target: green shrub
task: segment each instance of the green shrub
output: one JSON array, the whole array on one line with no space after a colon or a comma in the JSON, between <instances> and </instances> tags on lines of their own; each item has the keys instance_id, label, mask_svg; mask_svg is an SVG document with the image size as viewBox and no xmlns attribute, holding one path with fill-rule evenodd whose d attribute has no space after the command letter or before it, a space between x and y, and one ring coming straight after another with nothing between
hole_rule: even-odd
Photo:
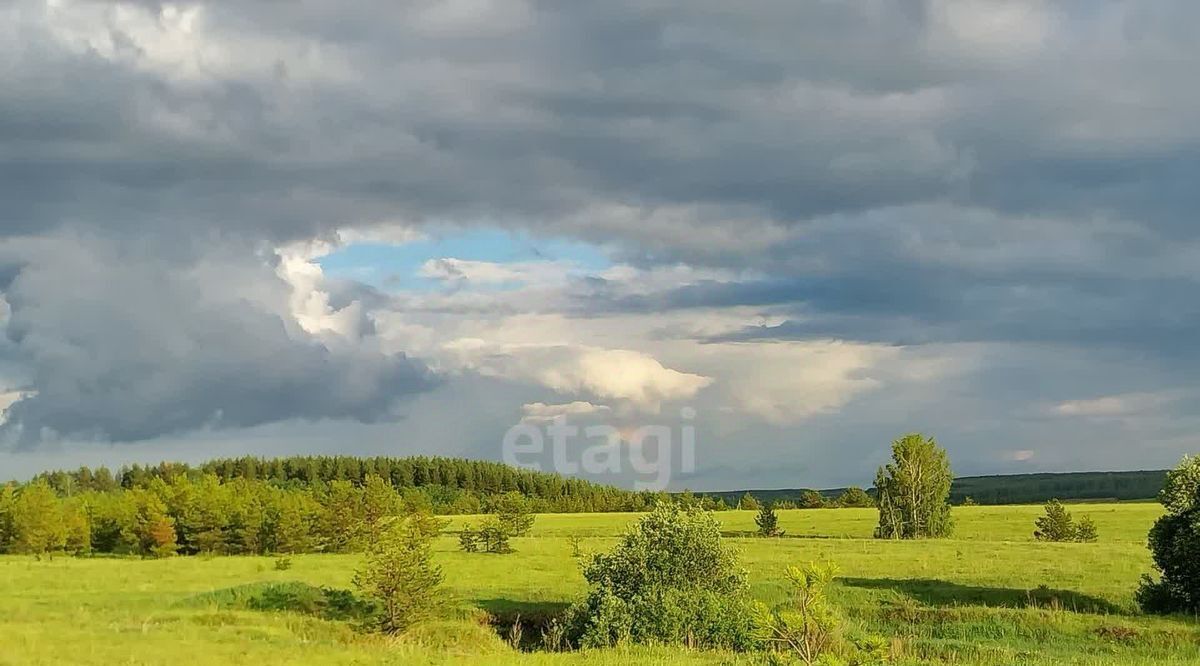
<instances>
[{"instance_id":1,"label":"green shrub","mask_svg":"<svg viewBox=\"0 0 1200 666\"><path fill-rule=\"evenodd\" d=\"M1195 614L1200 611L1200 510L1192 509L1180 514L1169 514L1159 519L1150 532L1149 545L1155 565L1162 577L1157 582L1145 576L1136 597L1145 612L1158 613L1186 612Z\"/></svg>"},{"instance_id":2,"label":"green shrub","mask_svg":"<svg viewBox=\"0 0 1200 666\"><path fill-rule=\"evenodd\" d=\"M1200 457L1185 456L1178 467L1170 472L1160 498L1168 513L1158 520L1149 533L1149 546L1155 565L1162 577L1157 581L1145 575L1136 596L1139 604L1145 612L1158 613L1184 612L1193 614L1200 613Z\"/></svg>"},{"instance_id":3,"label":"green shrub","mask_svg":"<svg viewBox=\"0 0 1200 666\"><path fill-rule=\"evenodd\" d=\"M876 637L847 637L842 616L828 600L826 589L837 574L837 567L831 563L811 563L803 567L789 567L785 574L792 585L792 598L788 603L772 608L760 602L754 605L755 637L776 655L781 654L807 664L842 665L880 663L887 657L884 643Z\"/></svg>"},{"instance_id":4,"label":"green shrub","mask_svg":"<svg viewBox=\"0 0 1200 666\"><path fill-rule=\"evenodd\" d=\"M778 519L772 504L765 503L760 506L759 512L755 519L759 536L768 537L773 537L782 536L784 532L778 528Z\"/></svg>"},{"instance_id":5,"label":"green shrub","mask_svg":"<svg viewBox=\"0 0 1200 666\"><path fill-rule=\"evenodd\" d=\"M432 564L430 548L433 536L419 518L411 517L402 519L385 519L378 522L365 552L364 563L354 576L354 585L366 596L376 603L379 610L377 621L379 629L387 634L402 631L414 622L427 616L437 604L438 589L443 579L442 569Z\"/></svg>"},{"instance_id":6,"label":"green shrub","mask_svg":"<svg viewBox=\"0 0 1200 666\"><path fill-rule=\"evenodd\" d=\"M599 647L627 642L684 644L698 647L746 650L753 645L751 606L747 600L745 574L738 568L736 553L722 543L719 524L711 513L675 504L661 504L629 530L611 552L594 556L584 569L584 576L591 588L587 598L572 611L572 635L582 647Z\"/></svg>"},{"instance_id":7,"label":"green shrub","mask_svg":"<svg viewBox=\"0 0 1200 666\"><path fill-rule=\"evenodd\" d=\"M828 505L823 495L816 491L812 490L806 490L801 495L799 502L801 508L823 508Z\"/></svg>"},{"instance_id":8,"label":"green shrub","mask_svg":"<svg viewBox=\"0 0 1200 666\"><path fill-rule=\"evenodd\" d=\"M291 569L293 565L291 558L287 557L279 557L274 562L274 569L278 571L285 571Z\"/></svg>"},{"instance_id":9,"label":"green shrub","mask_svg":"<svg viewBox=\"0 0 1200 666\"><path fill-rule=\"evenodd\" d=\"M1057 499L1051 499L1044 507L1045 514L1035 520L1036 528L1034 538L1040 541L1051 541L1056 542L1075 541L1076 529L1072 516Z\"/></svg>"},{"instance_id":10,"label":"green shrub","mask_svg":"<svg viewBox=\"0 0 1200 666\"><path fill-rule=\"evenodd\" d=\"M1098 537L1098 532L1095 524L1091 517L1085 516L1076 523L1076 530L1075 541L1083 543L1088 543L1097 541Z\"/></svg>"},{"instance_id":11,"label":"green shrub","mask_svg":"<svg viewBox=\"0 0 1200 666\"><path fill-rule=\"evenodd\" d=\"M1034 538L1040 541L1063 542L1095 542L1098 537L1097 528L1090 517L1085 517L1076 522L1071 514L1057 499L1052 499L1045 506L1045 513L1035 521L1036 529L1034 533Z\"/></svg>"}]
</instances>

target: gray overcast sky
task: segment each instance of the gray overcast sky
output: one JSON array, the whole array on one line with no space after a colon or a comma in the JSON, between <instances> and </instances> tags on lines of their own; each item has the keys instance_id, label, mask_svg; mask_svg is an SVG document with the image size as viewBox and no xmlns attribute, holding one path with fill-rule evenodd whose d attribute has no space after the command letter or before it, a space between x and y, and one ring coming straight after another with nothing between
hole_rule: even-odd
<instances>
[{"instance_id":1,"label":"gray overcast sky","mask_svg":"<svg viewBox=\"0 0 1200 666\"><path fill-rule=\"evenodd\" d=\"M51 467L253 453L437 453L499 459L505 430L563 414L580 423L681 426L680 409L696 409L697 469L673 485L713 488L867 484L893 437L917 429L937 436L961 474L1164 467L1200 447L1198 178L1200 170L1198 3L1187 1L896 0L842 3L701 0L582 3L470 0L439 2L137 2L0 1L0 288L5 335L0 344L0 478Z\"/></svg>"}]
</instances>

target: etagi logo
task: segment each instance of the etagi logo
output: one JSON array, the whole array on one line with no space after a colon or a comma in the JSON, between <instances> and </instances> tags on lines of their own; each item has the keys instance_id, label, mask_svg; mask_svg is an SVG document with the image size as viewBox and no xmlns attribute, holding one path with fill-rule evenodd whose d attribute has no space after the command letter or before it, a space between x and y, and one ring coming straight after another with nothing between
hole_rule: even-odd
<instances>
[{"instance_id":1,"label":"etagi logo","mask_svg":"<svg viewBox=\"0 0 1200 666\"><path fill-rule=\"evenodd\" d=\"M667 489L674 474L689 474L695 472L695 408L685 407L679 411L679 425L649 424L626 428L618 428L609 424L590 424L582 427L568 422L565 416L558 416L546 424L523 422L507 429L502 442L503 461L509 465L540 471L551 471L559 474L618 475L629 472L635 475L634 487L638 490L659 491ZM547 441L551 445L547 461Z\"/></svg>"}]
</instances>

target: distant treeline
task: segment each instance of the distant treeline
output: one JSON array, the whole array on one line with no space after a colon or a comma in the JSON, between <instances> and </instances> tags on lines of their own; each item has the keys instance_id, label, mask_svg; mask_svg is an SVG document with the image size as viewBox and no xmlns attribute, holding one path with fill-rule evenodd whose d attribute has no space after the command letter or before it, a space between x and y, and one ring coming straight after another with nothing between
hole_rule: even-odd
<instances>
[{"instance_id":1,"label":"distant treeline","mask_svg":"<svg viewBox=\"0 0 1200 666\"><path fill-rule=\"evenodd\" d=\"M97 552L161 557L177 554L250 554L352 551L362 549L381 520L416 513L490 513L641 511L672 498L665 493L635 493L593 483L486 462L444 458L357 458L340 456L273 459L246 458L218 460L196 466L169 463L124 468L115 473L105 468L46 473L25 484L0 484L0 553Z\"/></svg>"},{"instance_id":2,"label":"distant treeline","mask_svg":"<svg viewBox=\"0 0 1200 666\"><path fill-rule=\"evenodd\" d=\"M1054 499L1065 500L1151 500L1156 498L1164 486L1167 470L1145 471L1057 473L965 477L954 479L950 498L953 503L961 503L967 496L980 504L1018 504L1041 503Z\"/></svg>"},{"instance_id":3,"label":"distant treeline","mask_svg":"<svg viewBox=\"0 0 1200 666\"><path fill-rule=\"evenodd\" d=\"M148 466L134 465L121 468L115 472L103 467L43 473L36 478L43 480L60 495L66 496L85 491L107 492L119 489L145 488L153 479L168 481L180 476L193 480L210 474L222 483L238 479L263 482L278 488L321 490L334 481L344 481L360 487L371 477L378 477L406 495L412 501L419 501L438 514L459 514L480 513L488 497L514 491L529 498L534 512L591 512L640 511L651 507L657 498L654 494L633 492L584 480L517 468L495 462L439 457L405 457L302 456L268 459L247 456L212 460L198 465L167 462Z\"/></svg>"},{"instance_id":4,"label":"distant treeline","mask_svg":"<svg viewBox=\"0 0 1200 666\"><path fill-rule=\"evenodd\" d=\"M1153 500L1165 484L1166 470L1150 471L1050 473L961 477L953 481L950 499L953 504L961 504L969 498L975 503L984 505L1044 503L1052 499L1067 501L1098 500ZM758 501L802 504L803 495L810 489L742 490L704 494L734 505L748 492ZM815 490L829 500L837 499L845 490L844 488Z\"/></svg>"}]
</instances>

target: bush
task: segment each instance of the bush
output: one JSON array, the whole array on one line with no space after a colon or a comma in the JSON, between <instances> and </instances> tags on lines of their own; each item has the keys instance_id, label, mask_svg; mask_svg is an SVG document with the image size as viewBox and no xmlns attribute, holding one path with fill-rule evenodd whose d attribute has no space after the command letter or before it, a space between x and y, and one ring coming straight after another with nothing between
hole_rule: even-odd
<instances>
[{"instance_id":1,"label":"bush","mask_svg":"<svg viewBox=\"0 0 1200 666\"><path fill-rule=\"evenodd\" d=\"M801 495L799 503L802 508L823 508L827 506L826 501L823 495L816 491L810 490L806 490Z\"/></svg>"},{"instance_id":2,"label":"bush","mask_svg":"<svg viewBox=\"0 0 1200 666\"><path fill-rule=\"evenodd\" d=\"M382 519L374 528L374 534L367 547L363 566L355 573L354 584L365 595L377 604L378 610L377 622L380 630L386 633L402 631L413 623L429 614L436 605L438 588L443 579L442 569L432 564L430 548L433 537L420 519L411 517L402 519Z\"/></svg>"},{"instance_id":3,"label":"bush","mask_svg":"<svg viewBox=\"0 0 1200 666\"><path fill-rule=\"evenodd\" d=\"M1091 517L1085 516L1078 521L1076 525L1076 530L1075 541L1083 543L1088 543L1097 541L1098 537L1097 527Z\"/></svg>"},{"instance_id":4,"label":"bush","mask_svg":"<svg viewBox=\"0 0 1200 666\"><path fill-rule=\"evenodd\" d=\"M711 513L672 504L661 504L626 533L611 552L594 556L583 570L591 589L586 599L572 610L572 635L582 647L601 647L625 642L682 644L705 648L748 649L753 645L751 610L746 594L745 574L738 568L735 552L722 543L719 525Z\"/></svg>"},{"instance_id":5,"label":"bush","mask_svg":"<svg viewBox=\"0 0 1200 666\"><path fill-rule=\"evenodd\" d=\"M760 508L755 520L758 530L759 536L768 537L775 537L783 535L783 531L778 528L778 519L774 509L773 505L764 503Z\"/></svg>"},{"instance_id":6,"label":"bush","mask_svg":"<svg viewBox=\"0 0 1200 666\"><path fill-rule=\"evenodd\" d=\"M783 653L807 664L861 664L881 661L886 655L882 641L874 637L850 638L845 635L843 619L827 598L826 589L836 575L838 569L831 563L823 564L812 563L803 567L789 567L786 574L793 587L793 595L790 603L772 609L760 602L755 604L754 619L756 638L776 653Z\"/></svg>"},{"instance_id":7,"label":"bush","mask_svg":"<svg viewBox=\"0 0 1200 666\"><path fill-rule=\"evenodd\" d=\"M1149 536L1149 545L1155 565L1161 575L1161 580L1156 582L1145 576L1137 595L1138 604L1147 612L1156 613L1184 612L1193 614L1200 611L1200 511L1194 508L1179 514L1169 514L1160 518L1151 530Z\"/></svg>"},{"instance_id":8,"label":"bush","mask_svg":"<svg viewBox=\"0 0 1200 666\"><path fill-rule=\"evenodd\" d=\"M1177 468L1168 473L1160 498L1168 513L1156 522L1149 534L1149 545L1155 565L1162 577L1158 582L1145 575L1136 596L1139 604L1145 612L1158 613L1185 612L1194 614L1200 612L1200 457L1185 456Z\"/></svg>"},{"instance_id":9,"label":"bush","mask_svg":"<svg viewBox=\"0 0 1200 666\"><path fill-rule=\"evenodd\" d=\"M1076 530L1072 516L1057 499L1052 499L1044 506L1045 514L1035 520L1036 529L1034 533L1034 538L1040 541L1052 541L1057 542L1074 541Z\"/></svg>"},{"instance_id":10,"label":"bush","mask_svg":"<svg viewBox=\"0 0 1200 666\"><path fill-rule=\"evenodd\" d=\"M1076 522L1069 511L1056 499L1052 499L1045 506L1045 514L1035 521L1036 529L1034 533L1034 538L1040 541L1063 542L1095 542L1098 537L1096 526L1090 517L1085 517Z\"/></svg>"}]
</instances>

